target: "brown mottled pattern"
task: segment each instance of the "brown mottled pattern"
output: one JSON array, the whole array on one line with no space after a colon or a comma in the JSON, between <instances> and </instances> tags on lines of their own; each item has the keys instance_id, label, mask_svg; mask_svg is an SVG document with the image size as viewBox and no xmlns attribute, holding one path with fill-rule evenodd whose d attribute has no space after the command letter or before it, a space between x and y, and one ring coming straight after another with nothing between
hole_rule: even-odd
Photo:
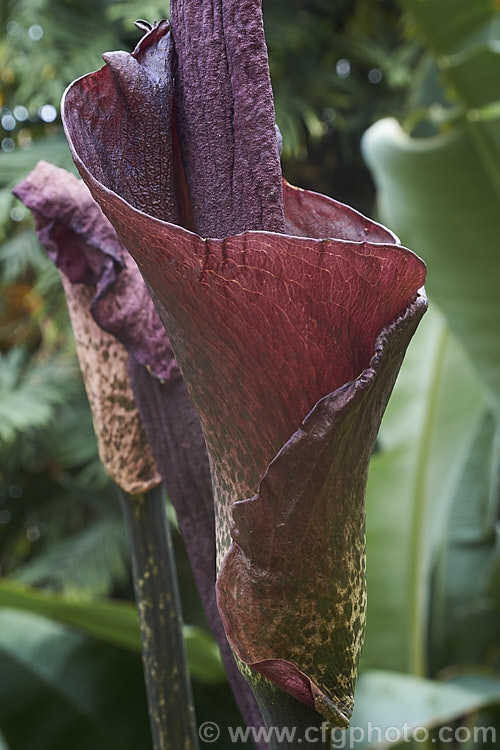
<instances>
[{"instance_id":1,"label":"brown mottled pattern","mask_svg":"<svg viewBox=\"0 0 500 750\"><path fill-rule=\"evenodd\" d=\"M285 667L292 678L298 669L307 680L298 695L306 696L309 686L311 705L333 722L346 724L352 712L356 674L364 633L366 602L365 574L364 501L367 470L380 421L408 344L426 308L426 299L420 295L400 319L386 329L378 339L370 366L356 379L319 401L298 430L284 446L268 468L256 496L233 505L233 544L222 565L218 580L218 602L227 635L238 657L271 679Z\"/></svg>"},{"instance_id":2,"label":"brown mottled pattern","mask_svg":"<svg viewBox=\"0 0 500 750\"><path fill-rule=\"evenodd\" d=\"M93 293L91 289L82 285L73 285L61 274L76 342L78 357L91 409L100 458L109 475L122 489L132 495L143 494L161 482L133 397L127 373L128 352L112 336L98 327L90 315L89 308Z\"/></svg>"}]
</instances>

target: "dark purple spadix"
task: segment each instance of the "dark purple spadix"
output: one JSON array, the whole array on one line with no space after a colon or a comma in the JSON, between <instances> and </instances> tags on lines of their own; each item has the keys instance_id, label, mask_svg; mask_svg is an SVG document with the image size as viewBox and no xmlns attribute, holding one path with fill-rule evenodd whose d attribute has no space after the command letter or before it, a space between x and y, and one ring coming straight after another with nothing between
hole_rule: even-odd
<instances>
[{"instance_id":1,"label":"dark purple spadix","mask_svg":"<svg viewBox=\"0 0 500 750\"><path fill-rule=\"evenodd\" d=\"M171 17L175 50L175 85L176 117L183 162L192 202L195 230L204 237L225 237L242 231L264 229L281 233L284 228L283 205L279 151L275 131L275 116L260 0L217 0L207 3L202 0L171 0Z\"/></svg>"}]
</instances>

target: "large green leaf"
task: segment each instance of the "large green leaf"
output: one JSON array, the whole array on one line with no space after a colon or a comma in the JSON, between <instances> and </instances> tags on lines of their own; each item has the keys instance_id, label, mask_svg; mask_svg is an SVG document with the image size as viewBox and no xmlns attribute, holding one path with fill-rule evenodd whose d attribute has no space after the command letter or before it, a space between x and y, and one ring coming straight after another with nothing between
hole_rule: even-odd
<instances>
[{"instance_id":1,"label":"large green leaf","mask_svg":"<svg viewBox=\"0 0 500 750\"><path fill-rule=\"evenodd\" d=\"M383 218L401 237L404 242L421 254L428 265L428 288L431 298L437 301L444 313L451 329L460 337L489 388L500 400L500 348L497 343L500 326L500 296L498 292L498 279L500 275L500 254L497 247L500 234L500 202L482 162L478 159L469 133L464 129L427 139L414 139L407 135L394 119L384 119L372 126L364 136L363 147L365 157L373 171L378 189L379 210Z\"/></svg>"},{"instance_id":2,"label":"large green leaf","mask_svg":"<svg viewBox=\"0 0 500 750\"><path fill-rule=\"evenodd\" d=\"M401 0L401 5L409 11L415 24L425 40L437 54L447 54L455 51L485 28L495 15L495 0Z\"/></svg>"},{"instance_id":3,"label":"large green leaf","mask_svg":"<svg viewBox=\"0 0 500 750\"><path fill-rule=\"evenodd\" d=\"M11 608L35 613L49 617L53 620L71 626L82 633L108 643L140 653L140 640L136 607L128 602L106 599L88 601L68 600L61 596L26 587L7 579L1 579L0 584L0 613L2 608ZM191 626L184 626L184 635L188 664L191 675L200 682L213 683L224 681L225 675L217 645L211 635L199 628Z\"/></svg>"},{"instance_id":4,"label":"large green leaf","mask_svg":"<svg viewBox=\"0 0 500 750\"><path fill-rule=\"evenodd\" d=\"M134 637L132 623L133 606L111 602L98 602L92 605L64 602L60 597L24 590L16 584L2 580L0 599L0 750L119 750L147 750L151 743L144 719L144 692L138 633ZM222 729L217 746L221 750L248 745L240 742L231 743L225 726L239 726L243 722L237 710L224 674L214 639L199 628L185 626L184 633L189 665L196 680L193 684L198 721L215 721ZM43 609L53 618L70 621L80 620L81 630L94 633L96 638L88 638L72 629L29 611L18 610ZM114 625L119 630L123 618L124 632L116 639ZM101 642L114 639L125 649ZM80 736L74 742L71 736L72 730Z\"/></svg>"},{"instance_id":5,"label":"large green leaf","mask_svg":"<svg viewBox=\"0 0 500 750\"><path fill-rule=\"evenodd\" d=\"M0 609L7 608L22 610L45 616L60 623L74 627L83 634L133 651L140 652L140 641L136 608L129 602L106 599L91 601L83 601L66 599L62 596L27 587L5 578L0 580Z\"/></svg>"},{"instance_id":6,"label":"large green leaf","mask_svg":"<svg viewBox=\"0 0 500 750\"><path fill-rule=\"evenodd\" d=\"M472 449L464 466L453 503L446 546L443 548L433 588L433 606L432 629L434 663L437 670L451 663L492 662L492 656L495 652L500 630L500 603L496 602L490 589L492 567L497 552L495 526L500 485L497 424L492 414L486 414L479 427Z\"/></svg>"},{"instance_id":7,"label":"large green leaf","mask_svg":"<svg viewBox=\"0 0 500 750\"><path fill-rule=\"evenodd\" d=\"M366 640L362 660L364 668L382 668L426 674L428 606L431 572L445 538L450 506L461 474L463 461L469 452L486 407L482 387L462 348L450 333L445 321L432 309L423 321L410 347L382 425L380 436L381 451L371 461L367 493L367 547L368 607Z\"/></svg>"},{"instance_id":8,"label":"large green leaf","mask_svg":"<svg viewBox=\"0 0 500 750\"><path fill-rule=\"evenodd\" d=\"M406 742L411 739L413 730L449 724L458 717L476 712L480 708L500 702L500 677L477 679L469 684L446 683L385 671L372 671L362 675L358 682L355 706L350 729L342 747L356 748L371 747L382 748L403 741L406 727ZM417 731L416 738L421 740L423 735ZM452 734L446 734L445 740L452 738Z\"/></svg>"},{"instance_id":9,"label":"large green leaf","mask_svg":"<svg viewBox=\"0 0 500 750\"><path fill-rule=\"evenodd\" d=\"M493 40L480 43L471 48L455 54L441 61L441 66L453 83L454 87L467 109L480 109L500 99L500 93L498 89L498 73L500 62L500 40Z\"/></svg>"},{"instance_id":10,"label":"large green leaf","mask_svg":"<svg viewBox=\"0 0 500 750\"><path fill-rule=\"evenodd\" d=\"M85 750L134 750L151 746L140 657L125 650L94 642L38 615L5 609L0 614L0 727L10 750Z\"/></svg>"},{"instance_id":11,"label":"large green leaf","mask_svg":"<svg viewBox=\"0 0 500 750\"><path fill-rule=\"evenodd\" d=\"M401 0L433 54L448 96L458 106L453 111L455 119L440 135L427 138L412 138L392 119L381 120L369 129L363 139L364 156L374 175L377 186L381 216L401 237L403 241L422 255L429 266L428 289L431 297L440 305L452 330L461 338L485 382L498 399L500 395L500 349L498 345L498 330L500 326L500 298L496 282L500 273L500 254L496 251L500 227L500 58L500 15L493 0Z\"/></svg>"}]
</instances>

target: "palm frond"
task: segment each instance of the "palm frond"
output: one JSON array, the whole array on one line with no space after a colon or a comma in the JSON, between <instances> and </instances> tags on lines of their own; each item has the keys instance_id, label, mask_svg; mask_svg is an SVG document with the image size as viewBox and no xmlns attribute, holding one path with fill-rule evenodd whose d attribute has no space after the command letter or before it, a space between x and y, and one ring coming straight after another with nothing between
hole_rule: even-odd
<instances>
[{"instance_id":1,"label":"palm frond","mask_svg":"<svg viewBox=\"0 0 500 750\"><path fill-rule=\"evenodd\" d=\"M37 556L16 571L15 578L27 584L58 591L69 597L89 599L110 594L116 585L125 583L129 577L128 548L122 519L118 516L111 516L100 519L70 538L48 547L44 553Z\"/></svg>"},{"instance_id":2,"label":"palm frond","mask_svg":"<svg viewBox=\"0 0 500 750\"><path fill-rule=\"evenodd\" d=\"M19 433L46 426L54 417L54 410L56 406L65 402L70 391L74 389L74 381L68 377L68 364L57 361L39 363L32 361L26 364L24 351L14 347L4 355L0 355L0 451L2 444L10 444ZM69 369L73 369L73 365L69 365Z\"/></svg>"}]
</instances>

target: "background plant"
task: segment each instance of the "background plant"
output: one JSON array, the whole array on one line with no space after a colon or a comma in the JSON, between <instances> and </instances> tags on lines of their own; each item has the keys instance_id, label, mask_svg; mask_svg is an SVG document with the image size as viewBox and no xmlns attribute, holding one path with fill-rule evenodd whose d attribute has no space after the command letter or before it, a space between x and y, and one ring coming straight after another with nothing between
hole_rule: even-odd
<instances>
[{"instance_id":1,"label":"background plant","mask_svg":"<svg viewBox=\"0 0 500 750\"><path fill-rule=\"evenodd\" d=\"M334 196L372 214L375 192L358 147L363 130L383 116L396 116L410 140L388 123L367 134L364 151L378 181L380 216L428 261L431 308L412 345L385 419L371 469L368 493L368 628L354 724L402 725L406 721L433 726L440 722L493 723L499 695L500 566L495 528L498 517L498 291L498 125L499 23L493 0L408 0L404 2L264 0L264 10L278 120L284 139L284 174L290 181ZM82 749L147 746L147 719L125 538L116 497L100 466L58 277L36 242L28 217L9 191L41 158L73 170L58 119L59 100L66 83L101 64L101 51L135 46L138 35L132 24L137 17L161 18L167 9L161 4L97 0L84 4L67 0L7 0L0 9L0 144L0 575L0 727L11 750L65 747L78 736ZM179 535L175 540L198 718L236 725L240 722L203 618ZM38 732L30 731L24 718L28 711L37 718ZM110 683L103 680L102 663L107 665Z\"/></svg>"}]
</instances>

